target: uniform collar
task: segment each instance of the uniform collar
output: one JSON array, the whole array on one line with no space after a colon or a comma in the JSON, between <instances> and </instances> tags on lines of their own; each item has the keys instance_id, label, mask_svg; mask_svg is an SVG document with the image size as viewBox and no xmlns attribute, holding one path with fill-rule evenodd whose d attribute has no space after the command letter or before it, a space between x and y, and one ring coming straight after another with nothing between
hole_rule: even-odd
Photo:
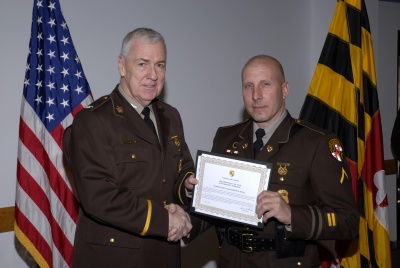
<instances>
[{"instance_id":1,"label":"uniform collar","mask_svg":"<svg viewBox=\"0 0 400 268\"><path fill-rule=\"evenodd\" d=\"M121 94L131 105L140 115L142 111L143 111L144 107L143 105L138 102L138 101L127 94L122 88L120 84L118 86L118 90ZM147 106L150 108L151 113L154 113L151 103ZM151 116L152 118L152 120L154 120L153 116Z\"/></svg>"},{"instance_id":2,"label":"uniform collar","mask_svg":"<svg viewBox=\"0 0 400 268\"><path fill-rule=\"evenodd\" d=\"M286 117L288 114L288 112L285 108L285 110L279 117L279 118L267 126L268 127L263 128L266 134L265 135L263 138L263 143L266 144L269 140L270 138L276 130L281 123ZM256 122L254 120L253 122L253 141L255 141L256 140L255 131L259 128Z\"/></svg>"},{"instance_id":3,"label":"uniform collar","mask_svg":"<svg viewBox=\"0 0 400 268\"><path fill-rule=\"evenodd\" d=\"M279 150L282 146L284 144L289 141L289 136L291 128L295 122L291 116L288 111L286 115L280 124L276 128L269 139L264 146L264 147L260 152L257 157L257 159L261 159L264 161L269 161ZM253 133L254 132L248 131L248 136L252 137Z\"/></svg>"},{"instance_id":4,"label":"uniform collar","mask_svg":"<svg viewBox=\"0 0 400 268\"><path fill-rule=\"evenodd\" d=\"M160 143L158 139L153 135L150 135L151 131L144 122L141 116L137 111L125 97L119 89L119 86L117 86L110 95L111 101L112 101L113 109L115 115L123 118L122 125L130 131L136 135L149 142L159 147ZM169 122L168 118L165 118L163 114L164 110L162 106L156 98L155 101L155 109L156 117L159 117L160 125L158 131L161 143L164 147L167 142L163 135L165 135L164 130L169 128ZM137 112L133 112L134 109Z\"/></svg>"}]
</instances>

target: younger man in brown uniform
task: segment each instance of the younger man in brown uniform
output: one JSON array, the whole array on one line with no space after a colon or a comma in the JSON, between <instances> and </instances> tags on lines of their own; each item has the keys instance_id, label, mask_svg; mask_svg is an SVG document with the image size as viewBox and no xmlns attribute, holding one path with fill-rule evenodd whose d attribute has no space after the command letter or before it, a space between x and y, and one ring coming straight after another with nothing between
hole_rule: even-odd
<instances>
[{"instance_id":1,"label":"younger man in brown uniform","mask_svg":"<svg viewBox=\"0 0 400 268\"><path fill-rule=\"evenodd\" d=\"M269 189L260 193L257 199L256 213L265 223L264 229L259 231L221 221L216 224L219 236L222 241L218 267L319 267L320 261L316 244L317 240L339 239L353 239L358 233L359 216L352 192L350 175L338 137L334 134L305 122L293 119L285 108L285 101L289 92L289 86L285 79L281 64L274 58L262 55L254 57L247 62L242 71L242 92L246 109L252 118L236 125L218 128L214 139L212 152L235 155L241 157L274 163ZM197 182L193 177L185 180L185 185L190 191ZM195 225L191 233L191 238L203 231Z\"/></svg>"},{"instance_id":2,"label":"younger man in brown uniform","mask_svg":"<svg viewBox=\"0 0 400 268\"><path fill-rule=\"evenodd\" d=\"M127 34L124 40L118 62L120 82L110 95L104 96L77 114L71 127L65 131L64 146L66 157L70 163L81 208L76 230L73 260L73 267L166 267L180 267L180 245L177 241L188 234L192 226L187 214L179 206L171 204L180 202L180 189L185 179L193 173L193 162L184 138L182 122L178 111L173 107L157 99L164 85L166 65L166 50L163 37L153 29L139 28ZM155 126L149 127L141 114L146 109ZM175 208L169 212L169 206Z\"/></svg>"}]
</instances>

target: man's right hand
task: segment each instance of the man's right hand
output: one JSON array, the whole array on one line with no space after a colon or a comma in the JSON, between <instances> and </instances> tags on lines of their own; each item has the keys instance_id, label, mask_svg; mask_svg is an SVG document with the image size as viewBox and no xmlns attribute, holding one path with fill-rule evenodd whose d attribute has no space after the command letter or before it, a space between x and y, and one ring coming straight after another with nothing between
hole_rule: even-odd
<instances>
[{"instance_id":1,"label":"man's right hand","mask_svg":"<svg viewBox=\"0 0 400 268\"><path fill-rule=\"evenodd\" d=\"M189 215L179 206L175 204L170 204L165 206L165 207L168 211L169 215L169 229L168 236L167 240L175 242L188 235L192 228L192 224L191 224Z\"/></svg>"},{"instance_id":2,"label":"man's right hand","mask_svg":"<svg viewBox=\"0 0 400 268\"><path fill-rule=\"evenodd\" d=\"M185 187L188 191L192 191L194 187L198 182L198 180L192 175L186 179L184 183Z\"/></svg>"}]
</instances>

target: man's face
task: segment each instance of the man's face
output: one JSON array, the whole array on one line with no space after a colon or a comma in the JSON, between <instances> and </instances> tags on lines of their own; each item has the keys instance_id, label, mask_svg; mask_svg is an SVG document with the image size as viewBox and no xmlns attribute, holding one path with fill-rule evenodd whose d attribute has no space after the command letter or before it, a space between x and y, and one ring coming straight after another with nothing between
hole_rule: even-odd
<instances>
[{"instance_id":1,"label":"man's face","mask_svg":"<svg viewBox=\"0 0 400 268\"><path fill-rule=\"evenodd\" d=\"M243 71L242 76L242 88L243 98L246 109L249 114L259 126L263 128L278 119L281 114L285 111L285 103L284 101L288 94L289 90L288 83L284 81L284 79L273 62L264 60L256 60L248 65Z\"/></svg>"},{"instance_id":2,"label":"man's face","mask_svg":"<svg viewBox=\"0 0 400 268\"><path fill-rule=\"evenodd\" d=\"M161 42L151 43L143 40L137 39L132 42L130 51L126 58L119 56L118 62L119 72L121 77L120 84L125 93L135 99L144 106L149 105L151 101L159 95L163 89L166 69L166 52L162 43Z\"/></svg>"}]
</instances>

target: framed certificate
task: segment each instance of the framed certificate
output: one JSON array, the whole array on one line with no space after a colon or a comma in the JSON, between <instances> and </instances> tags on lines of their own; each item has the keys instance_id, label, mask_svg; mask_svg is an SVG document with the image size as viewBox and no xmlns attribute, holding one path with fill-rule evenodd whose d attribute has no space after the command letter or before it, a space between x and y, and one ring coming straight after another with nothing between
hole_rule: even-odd
<instances>
[{"instance_id":1,"label":"framed certificate","mask_svg":"<svg viewBox=\"0 0 400 268\"><path fill-rule=\"evenodd\" d=\"M207 152L199 150L197 154L196 167L196 177L199 183L194 187L191 208L192 212L252 226L262 228L263 226L262 220L257 218L256 210L257 197L261 191L268 189L272 167L272 163L257 161L231 156Z\"/></svg>"}]
</instances>

